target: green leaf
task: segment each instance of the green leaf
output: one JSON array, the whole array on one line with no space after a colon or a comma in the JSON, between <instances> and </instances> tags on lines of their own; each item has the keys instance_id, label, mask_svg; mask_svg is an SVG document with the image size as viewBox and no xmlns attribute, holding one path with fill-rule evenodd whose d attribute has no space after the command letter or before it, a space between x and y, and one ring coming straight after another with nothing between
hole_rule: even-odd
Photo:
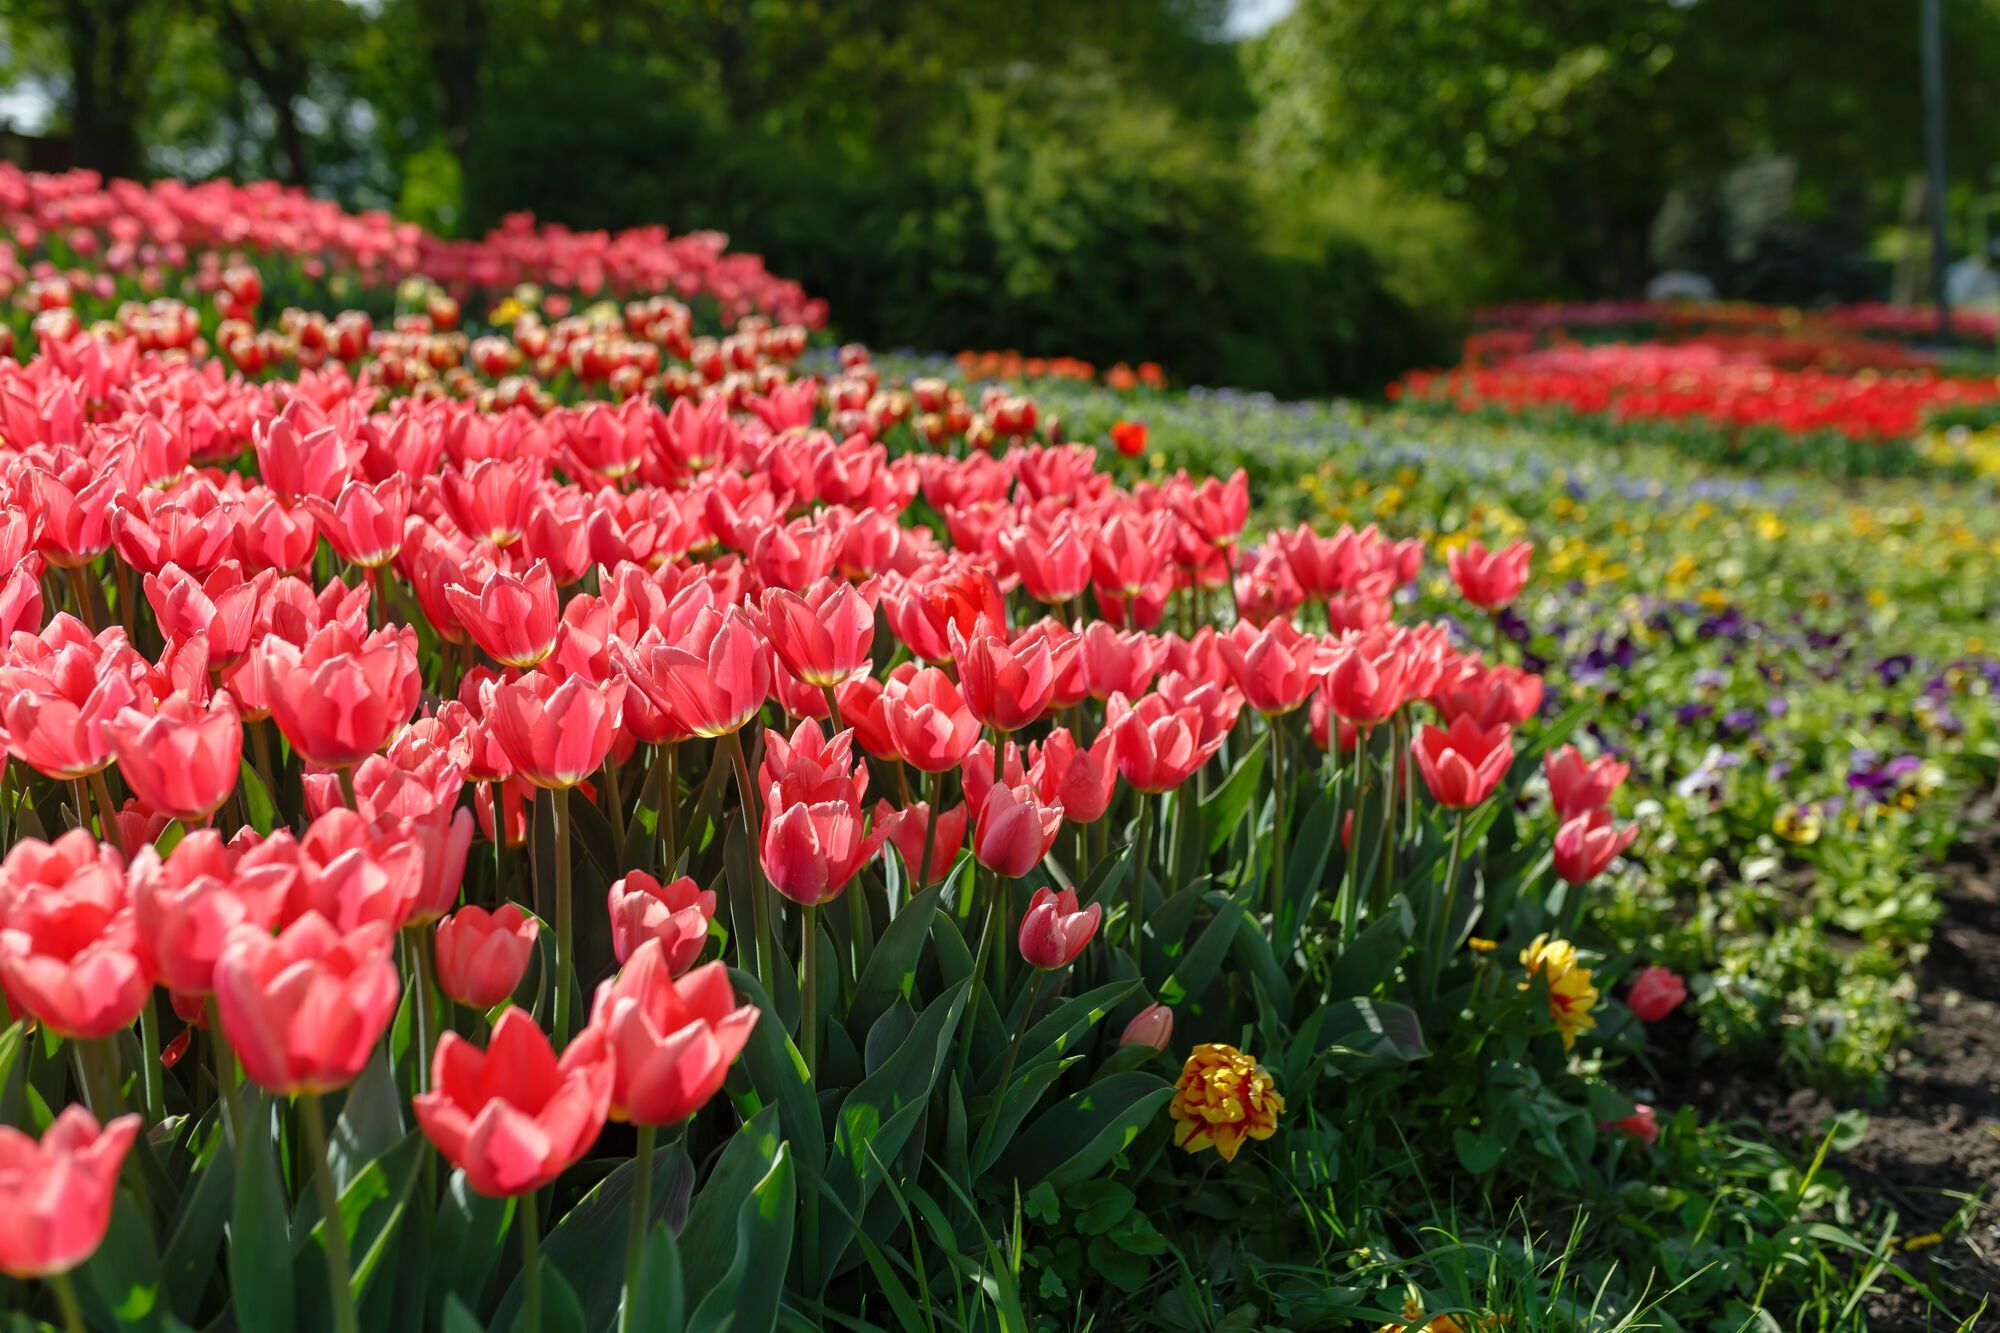
<instances>
[{"instance_id":1,"label":"green leaf","mask_svg":"<svg viewBox=\"0 0 2000 1333\"><path fill-rule=\"evenodd\" d=\"M1429 1054L1423 1038L1421 1023L1415 1012L1402 1004L1356 997L1326 1005L1321 1032L1329 1057L1329 1064L1348 1075L1422 1059Z\"/></svg>"},{"instance_id":2,"label":"green leaf","mask_svg":"<svg viewBox=\"0 0 2000 1333\"><path fill-rule=\"evenodd\" d=\"M350 1268L350 1289L358 1306L394 1243L428 1144L422 1134L413 1130L382 1156L367 1164L340 1194L338 1220L347 1237ZM330 1316L325 1253L327 1218L317 1218L307 1233L294 1236L293 1286L308 1317L308 1327L323 1324Z\"/></svg>"},{"instance_id":3,"label":"green leaf","mask_svg":"<svg viewBox=\"0 0 2000 1333\"><path fill-rule=\"evenodd\" d=\"M1015 1072L1008 1088L995 1091L993 1109L981 1131L974 1153L976 1173L983 1175L1005 1152L1022 1122L1035 1108L1042 1096L1062 1074L1083 1058L1080 1054L1061 1059L1045 1061L1031 1069Z\"/></svg>"},{"instance_id":4,"label":"green leaf","mask_svg":"<svg viewBox=\"0 0 2000 1333\"><path fill-rule=\"evenodd\" d=\"M437 1209L427 1302L433 1310L447 1310L454 1296L473 1308L480 1304L480 1296L504 1251L505 1239L515 1211L515 1200L489 1198L472 1190L463 1171L454 1171Z\"/></svg>"},{"instance_id":5,"label":"green leaf","mask_svg":"<svg viewBox=\"0 0 2000 1333\"><path fill-rule=\"evenodd\" d=\"M1160 1000L1171 1006L1177 1006L1207 989L1228 950L1234 942L1239 924L1246 916L1242 899L1230 898L1217 911L1160 990Z\"/></svg>"},{"instance_id":6,"label":"green leaf","mask_svg":"<svg viewBox=\"0 0 2000 1333\"><path fill-rule=\"evenodd\" d=\"M466 1303L455 1294L447 1295L442 1317L442 1333L487 1333L486 1328L467 1307Z\"/></svg>"},{"instance_id":7,"label":"green leaf","mask_svg":"<svg viewBox=\"0 0 2000 1333\"><path fill-rule=\"evenodd\" d=\"M1489 1135L1476 1136L1464 1128L1454 1129L1452 1142L1459 1161L1466 1171L1475 1176L1485 1176L1497 1166L1505 1151L1504 1145Z\"/></svg>"},{"instance_id":8,"label":"green leaf","mask_svg":"<svg viewBox=\"0 0 2000 1333\"><path fill-rule=\"evenodd\" d=\"M789 1146L782 1144L770 1168L738 1210L736 1256L729 1270L694 1310L687 1323L688 1333L767 1333L776 1327L780 1297L785 1287L784 1276L789 1264L797 1199Z\"/></svg>"},{"instance_id":9,"label":"green leaf","mask_svg":"<svg viewBox=\"0 0 2000 1333\"><path fill-rule=\"evenodd\" d=\"M1136 1196L1129 1188L1112 1180L1101 1179L1086 1181L1072 1188L1068 1195L1070 1204L1078 1210L1075 1225L1079 1231L1089 1235L1100 1235L1110 1231L1113 1225L1125 1218L1136 1202Z\"/></svg>"},{"instance_id":10,"label":"green leaf","mask_svg":"<svg viewBox=\"0 0 2000 1333\"><path fill-rule=\"evenodd\" d=\"M288 1210L277 1167L269 1099L253 1089L246 1089L239 1102L243 1115L229 1232L228 1270L236 1325L245 1329L290 1329L295 1327L291 1230Z\"/></svg>"},{"instance_id":11,"label":"green leaf","mask_svg":"<svg viewBox=\"0 0 2000 1333\"><path fill-rule=\"evenodd\" d=\"M1174 1086L1151 1073L1136 1071L1115 1076L1078 1091L1036 1119L1012 1156L1013 1175L1025 1185L1046 1181L1060 1192L1089 1178L1129 1144L1171 1098Z\"/></svg>"},{"instance_id":12,"label":"green leaf","mask_svg":"<svg viewBox=\"0 0 2000 1333\"><path fill-rule=\"evenodd\" d=\"M277 824L276 808L271 795L249 758L245 757L241 762L239 783L249 824L262 836L269 836Z\"/></svg>"},{"instance_id":13,"label":"green leaf","mask_svg":"<svg viewBox=\"0 0 2000 1333\"><path fill-rule=\"evenodd\" d=\"M1069 1054L1087 1032L1128 997L1140 984L1135 977L1105 984L1065 1001L1033 1026L1023 1037L1017 1062L1023 1065L1033 1065L1045 1059Z\"/></svg>"},{"instance_id":14,"label":"green leaf","mask_svg":"<svg viewBox=\"0 0 2000 1333\"><path fill-rule=\"evenodd\" d=\"M121 1330L160 1328L161 1270L152 1235L137 1207L122 1190L116 1196L106 1237L80 1272L79 1295L87 1305L109 1317L107 1321Z\"/></svg>"},{"instance_id":15,"label":"green leaf","mask_svg":"<svg viewBox=\"0 0 2000 1333\"><path fill-rule=\"evenodd\" d=\"M1266 737L1261 735L1235 764L1225 781L1200 801L1199 809L1202 825L1205 831L1207 853L1213 856L1230 840L1249 808L1263 774L1267 749Z\"/></svg>"},{"instance_id":16,"label":"green leaf","mask_svg":"<svg viewBox=\"0 0 2000 1333\"><path fill-rule=\"evenodd\" d=\"M826 1135L823 1120L800 1051L793 1045L761 985L751 973L732 967L729 974L738 991L761 1010L758 1022L752 1028L741 1059L758 1099L750 1112L763 1105L777 1105L787 1140L793 1142L802 1186L814 1190L823 1172Z\"/></svg>"},{"instance_id":17,"label":"green leaf","mask_svg":"<svg viewBox=\"0 0 2000 1333\"><path fill-rule=\"evenodd\" d=\"M860 1041L899 996L914 1005L916 975L941 893L941 888L931 888L913 896L882 934L863 969L847 1019L848 1032Z\"/></svg>"},{"instance_id":18,"label":"green leaf","mask_svg":"<svg viewBox=\"0 0 2000 1333\"><path fill-rule=\"evenodd\" d=\"M576 1294L559 1269L545 1255L537 1256L541 1271L540 1333L587 1333L590 1326ZM526 1323L522 1315L518 1313L512 1323L502 1322L499 1327L525 1329Z\"/></svg>"},{"instance_id":19,"label":"green leaf","mask_svg":"<svg viewBox=\"0 0 2000 1333\"><path fill-rule=\"evenodd\" d=\"M649 1233L629 1314L621 1319L621 1333L683 1333L686 1291L675 1235L664 1222L656 1222Z\"/></svg>"},{"instance_id":20,"label":"green leaf","mask_svg":"<svg viewBox=\"0 0 2000 1333\"><path fill-rule=\"evenodd\" d=\"M732 1222L773 1165L782 1146L778 1108L767 1106L737 1131L726 1144L717 1163L695 1198L682 1231L680 1258L688 1294L696 1300L722 1281L734 1262L736 1234Z\"/></svg>"},{"instance_id":21,"label":"green leaf","mask_svg":"<svg viewBox=\"0 0 2000 1333\"><path fill-rule=\"evenodd\" d=\"M328 1147L337 1186L344 1191L367 1164L381 1157L405 1137L407 1131L386 1048L377 1048L357 1081L348 1088L341 1112L333 1127Z\"/></svg>"},{"instance_id":22,"label":"green leaf","mask_svg":"<svg viewBox=\"0 0 2000 1333\"><path fill-rule=\"evenodd\" d=\"M212 1277L228 1223L236 1171L236 1154L226 1135L217 1130L214 1151L195 1172L191 1188L184 1195L161 1264L167 1307L181 1317L192 1319Z\"/></svg>"}]
</instances>

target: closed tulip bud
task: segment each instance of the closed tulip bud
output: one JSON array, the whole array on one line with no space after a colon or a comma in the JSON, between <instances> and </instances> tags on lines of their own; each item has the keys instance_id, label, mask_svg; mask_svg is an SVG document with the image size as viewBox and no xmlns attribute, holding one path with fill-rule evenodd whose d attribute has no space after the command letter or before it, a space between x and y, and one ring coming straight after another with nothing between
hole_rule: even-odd
<instances>
[{"instance_id":1,"label":"closed tulip bud","mask_svg":"<svg viewBox=\"0 0 2000 1333\"><path fill-rule=\"evenodd\" d=\"M1425 724L1412 748L1421 773L1434 799L1445 808L1464 809L1479 805L1492 795L1512 762L1511 729L1504 725L1483 729L1469 718L1461 718L1447 730Z\"/></svg>"},{"instance_id":2,"label":"closed tulip bud","mask_svg":"<svg viewBox=\"0 0 2000 1333\"><path fill-rule=\"evenodd\" d=\"M508 903L493 911L471 904L437 921L435 943L438 984L445 994L462 1005L483 1011L512 996L525 973L539 932L539 921L516 904Z\"/></svg>"},{"instance_id":3,"label":"closed tulip bud","mask_svg":"<svg viewBox=\"0 0 2000 1333\"><path fill-rule=\"evenodd\" d=\"M0 1271L16 1279L46 1278L70 1272L92 1256L107 1232L123 1162L141 1127L138 1114L123 1115L102 1126L85 1106L71 1104L56 1117L39 1142L15 1127L0 1125Z\"/></svg>"},{"instance_id":4,"label":"closed tulip bud","mask_svg":"<svg viewBox=\"0 0 2000 1333\"><path fill-rule=\"evenodd\" d=\"M556 584L546 561L538 560L520 577L495 568L476 591L456 582L443 585L442 594L451 611L475 643L502 665L527 669L545 660L555 648L559 611Z\"/></svg>"},{"instance_id":5,"label":"closed tulip bud","mask_svg":"<svg viewBox=\"0 0 2000 1333\"><path fill-rule=\"evenodd\" d=\"M1553 843L1553 863L1557 875L1570 884L1585 884L1596 878L1636 838L1637 826L1617 828L1608 809L1599 808L1565 821L1558 830Z\"/></svg>"},{"instance_id":6,"label":"closed tulip bud","mask_svg":"<svg viewBox=\"0 0 2000 1333\"><path fill-rule=\"evenodd\" d=\"M1650 966L1634 979L1626 1000L1633 1014L1642 1021L1650 1024L1663 1019L1687 999L1687 987L1678 975L1663 966Z\"/></svg>"},{"instance_id":7,"label":"closed tulip bud","mask_svg":"<svg viewBox=\"0 0 2000 1333\"><path fill-rule=\"evenodd\" d=\"M1604 1127L1630 1138L1645 1148L1651 1148L1659 1136L1660 1128L1654 1110L1650 1105L1640 1103L1635 1105L1632 1114L1618 1121L1607 1123Z\"/></svg>"},{"instance_id":8,"label":"closed tulip bud","mask_svg":"<svg viewBox=\"0 0 2000 1333\"><path fill-rule=\"evenodd\" d=\"M1102 914L1101 904L1094 903L1081 909L1076 892L1068 888L1058 891L1043 887L1035 893L1019 927L1018 942L1022 957L1031 965L1048 971L1065 966L1079 956L1097 930Z\"/></svg>"},{"instance_id":9,"label":"closed tulip bud","mask_svg":"<svg viewBox=\"0 0 2000 1333\"><path fill-rule=\"evenodd\" d=\"M1532 544L1523 542L1489 552L1482 541L1475 539L1448 557L1448 570L1463 596L1477 608L1495 612L1511 604L1519 594L1528 578Z\"/></svg>"},{"instance_id":10,"label":"closed tulip bud","mask_svg":"<svg viewBox=\"0 0 2000 1333\"><path fill-rule=\"evenodd\" d=\"M151 716L128 707L106 726L121 773L136 796L153 810L192 825L206 820L234 790L241 764L243 729L238 711L228 691L218 691L205 708L183 693L172 694Z\"/></svg>"},{"instance_id":11,"label":"closed tulip bud","mask_svg":"<svg viewBox=\"0 0 2000 1333\"><path fill-rule=\"evenodd\" d=\"M802 905L818 905L839 896L857 870L875 856L887 834L881 828L864 834L862 811L847 799L782 805L776 801L780 791L775 786L767 790L765 825L760 847L760 862L774 889Z\"/></svg>"},{"instance_id":12,"label":"closed tulip bud","mask_svg":"<svg viewBox=\"0 0 2000 1333\"><path fill-rule=\"evenodd\" d=\"M670 972L660 943L650 940L641 943L619 974L599 987L592 1005L591 1028L601 1031L615 1059L616 1079L611 1100L613 1116L640 1125L672 1125L692 1115L719 1091L730 1067L742 1050L761 1012L755 1006L738 1004L724 963L715 960L676 979Z\"/></svg>"},{"instance_id":13,"label":"closed tulip bud","mask_svg":"<svg viewBox=\"0 0 2000 1333\"><path fill-rule=\"evenodd\" d=\"M700 889L694 880L685 876L665 884L642 871L632 871L612 884L607 894L614 957L622 966L644 940L659 939L669 971L676 976L691 967L704 948L718 901L714 891Z\"/></svg>"},{"instance_id":14,"label":"closed tulip bud","mask_svg":"<svg viewBox=\"0 0 2000 1333\"><path fill-rule=\"evenodd\" d=\"M572 675L558 683L554 677L536 671L509 682L496 683L488 688L485 701L488 721L515 774L538 787L557 790L572 787L602 767L617 738L626 681L600 683Z\"/></svg>"},{"instance_id":15,"label":"closed tulip bud","mask_svg":"<svg viewBox=\"0 0 2000 1333\"><path fill-rule=\"evenodd\" d=\"M413 1104L419 1127L443 1156L465 1173L468 1185L480 1195L505 1198L529 1194L552 1182L594 1145L606 1119L616 1069L601 1032L588 1028L557 1058L548 1038L524 1009L510 1007L496 1022L484 1052L451 1031L441 1037L432 1062L432 1090L415 1096Z\"/></svg>"},{"instance_id":16,"label":"closed tulip bud","mask_svg":"<svg viewBox=\"0 0 2000 1333\"><path fill-rule=\"evenodd\" d=\"M1040 802L1031 786L997 783L988 790L976 816L973 847L976 861L1004 878L1017 878L1028 873L1049 851L1062 824L1061 804Z\"/></svg>"},{"instance_id":17,"label":"closed tulip bud","mask_svg":"<svg viewBox=\"0 0 2000 1333\"><path fill-rule=\"evenodd\" d=\"M257 930L239 930L217 961L214 987L224 1035L253 1082L280 1095L330 1092L354 1081L395 1014L400 994L399 974L389 955L394 933L386 922L368 922L343 935L316 912L307 912L274 937Z\"/></svg>"},{"instance_id":18,"label":"closed tulip bud","mask_svg":"<svg viewBox=\"0 0 2000 1333\"><path fill-rule=\"evenodd\" d=\"M1142 1045L1165 1051L1171 1040L1174 1024L1172 1008L1160 1003L1155 1003L1143 1009L1128 1022L1120 1038L1120 1046Z\"/></svg>"}]
</instances>

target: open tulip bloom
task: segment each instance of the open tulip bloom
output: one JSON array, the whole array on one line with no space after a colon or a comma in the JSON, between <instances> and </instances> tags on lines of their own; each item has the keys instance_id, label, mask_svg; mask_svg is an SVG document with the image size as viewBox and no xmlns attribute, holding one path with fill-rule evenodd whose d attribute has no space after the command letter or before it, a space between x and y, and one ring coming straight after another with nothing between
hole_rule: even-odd
<instances>
[{"instance_id":1,"label":"open tulip bloom","mask_svg":"<svg viewBox=\"0 0 2000 1333\"><path fill-rule=\"evenodd\" d=\"M0 1076L16 1125L0 1126L0 1261L25 1312L63 1314L68 1274L115 1236L84 1294L94 1319L144 1289L162 1326L495 1328L569 1317L675 1327L695 1313L747 1327L880 1310L912 1246L1018 1225L993 1200L1057 1198L1213 1148L1213 1170L1292 1161L1345 1096L1433 1052L1532 1068L1545 1099L1585 1098L1617 1063L1598 989L1658 1024L1695 989L1651 961L1606 958L1580 907L1631 870L1641 818L1611 813L1632 764L1566 719L1516 638L1496 652L1422 606L1524 615L1533 546L1453 541L1444 574L1423 578L1423 545L1368 526L1246 536L1250 481L1172 474L1121 454L1177 447L1163 416L1084 441L1024 387L900 375L856 346L802 360L825 309L715 233L577 233L510 218L489 240L449 242L291 190L37 178L0 164L11 234L0 285L40 304L0 346L0 845ZM164 232L158 299L109 306L42 252L59 240L125 293ZM398 319L260 305L282 271L288 292L403 291ZM1884 755L1853 772L1885 805L1922 776ZM1137 1204L1089 1242L1153 1253ZM1592 1152L1595 1117L1569 1107L1564 1151ZM1692 802L1729 771L1721 756L1689 777ZM1163 1176L1118 1187L1153 1208Z\"/></svg>"}]
</instances>

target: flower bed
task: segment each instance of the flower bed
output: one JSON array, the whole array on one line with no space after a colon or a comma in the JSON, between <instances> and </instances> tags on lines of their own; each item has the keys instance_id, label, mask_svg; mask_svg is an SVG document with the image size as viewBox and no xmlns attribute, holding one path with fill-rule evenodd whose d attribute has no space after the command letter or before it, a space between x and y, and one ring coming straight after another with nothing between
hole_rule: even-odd
<instances>
[{"instance_id":1,"label":"flower bed","mask_svg":"<svg viewBox=\"0 0 2000 1333\"><path fill-rule=\"evenodd\" d=\"M1053 382L1026 394L809 350L805 325L638 289L590 307L531 264L471 338L446 287L407 285L399 317L273 309L262 266L187 254L177 272L209 301L66 314L89 283L29 274L20 361L0 359L4 781L0 786L0 982L13 1023L0 1048L0 1199L39 1223L0 1234L14 1306L86 1326L558 1328L1071 1323L1202 1328L1222 1319L1419 1326L1538 1319L1572 1299L1707 1315L1880 1277L1892 1237L1849 1237L1831 1175L1764 1190L1787 1157L1645 1094L1648 1052L1673 1048L1699 958L1652 918L1625 856L1660 827L1625 794L1634 764L1651 790L1647 680L1574 702L1549 646L1636 622L1547 614L1580 513L1384 534L1332 515L1332 492L1150 464L1193 401ZM1615 1208L1621 1226L1559 1243L1575 1272L1549 1277L1546 1209ZM1537 1200L1517 1218L1437 1214L1443 1182ZM1901 819L1899 755L1866 770ZM1478 1234L1438 1249L1434 1225Z\"/></svg>"}]
</instances>

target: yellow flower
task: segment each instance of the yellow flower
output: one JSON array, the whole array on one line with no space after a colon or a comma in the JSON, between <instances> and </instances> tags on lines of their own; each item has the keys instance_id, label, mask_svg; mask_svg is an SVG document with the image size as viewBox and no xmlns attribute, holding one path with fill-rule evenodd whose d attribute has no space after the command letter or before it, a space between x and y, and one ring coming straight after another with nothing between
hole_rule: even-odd
<instances>
[{"instance_id":1,"label":"yellow flower","mask_svg":"<svg viewBox=\"0 0 2000 1333\"><path fill-rule=\"evenodd\" d=\"M1393 1322L1380 1326L1374 1333L1468 1333L1468 1325L1457 1316L1439 1315L1426 1319L1422 1302L1413 1296L1405 1299L1402 1311L1403 1322ZM1473 1330L1488 1331L1506 1327L1510 1321L1507 1316L1489 1315L1473 1321L1469 1327Z\"/></svg>"},{"instance_id":2,"label":"yellow flower","mask_svg":"<svg viewBox=\"0 0 2000 1333\"><path fill-rule=\"evenodd\" d=\"M1773 829L1780 837L1797 844L1810 844L1817 841L1823 830L1824 821L1820 811L1808 806L1794 805L1781 808L1773 819Z\"/></svg>"},{"instance_id":3,"label":"yellow flower","mask_svg":"<svg viewBox=\"0 0 2000 1333\"><path fill-rule=\"evenodd\" d=\"M1230 1045L1214 1043L1196 1045L1187 1060L1168 1111L1176 1122L1174 1142L1191 1153L1213 1146L1225 1161L1233 1161L1245 1138L1268 1139L1275 1132L1277 1116L1286 1108L1268 1073L1254 1059Z\"/></svg>"},{"instance_id":4,"label":"yellow flower","mask_svg":"<svg viewBox=\"0 0 2000 1333\"><path fill-rule=\"evenodd\" d=\"M1489 954L1495 951L1498 947L1497 941L1474 936L1467 939L1467 947L1476 953Z\"/></svg>"},{"instance_id":5,"label":"yellow flower","mask_svg":"<svg viewBox=\"0 0 2000 1333\"><path fill-rule=\"evenodd\" d=\"M1541 934L1520 955L1531 979L1537 972L1543 975L1548 986L1550 1013L1557 1025L1566 1050L1573 1048L1577 1033L1595 1028L1597 1022L1591 1014L1599 993L1592 983L1590 971L1578 966L1575 948L1571 943ZM1523 982L1520 989L1528 989L1531 983Z\"/></svg>"}]
</instances>

